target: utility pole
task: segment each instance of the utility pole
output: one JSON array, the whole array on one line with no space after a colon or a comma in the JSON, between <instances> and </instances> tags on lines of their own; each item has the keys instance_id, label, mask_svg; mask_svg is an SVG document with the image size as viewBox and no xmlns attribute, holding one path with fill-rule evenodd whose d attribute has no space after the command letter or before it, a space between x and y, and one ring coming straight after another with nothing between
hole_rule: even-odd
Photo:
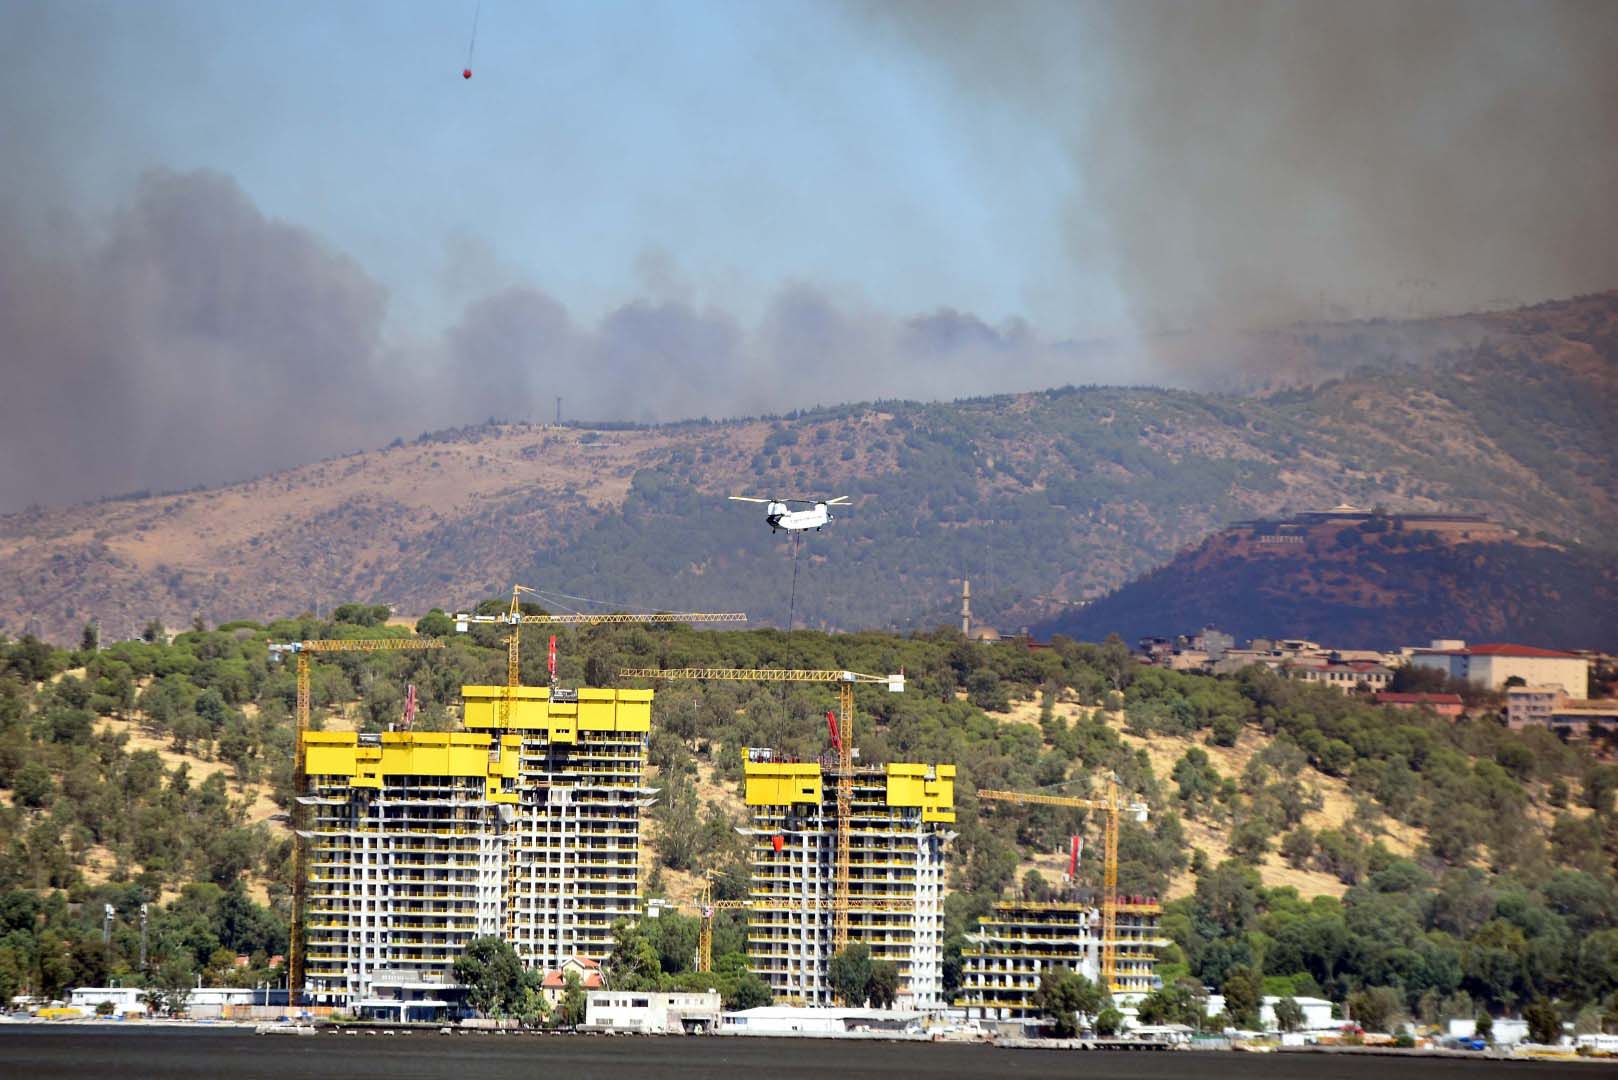
<instances>
[{"instance_id":1,"label":"utility pole","mask_svg":"<svg viewBox=\"0 0 1618 1080\"><path fill-rule=\"evenodd\" d=\"M144 902L140 906L140 928L141 932L140 945L140 970L144 975L147 969L148 919L148 904Z\"/></svg>"},{"instance_id":2,"label":"utility pole","mask_svg":"<svg viewBox=\"0 0 1618 1080\"><path fill-rule=\"evenodd\" d=\"M556 424L560 427L562 420L562 396L558 395L556 398Z\"/></svg>"}]
</instances>

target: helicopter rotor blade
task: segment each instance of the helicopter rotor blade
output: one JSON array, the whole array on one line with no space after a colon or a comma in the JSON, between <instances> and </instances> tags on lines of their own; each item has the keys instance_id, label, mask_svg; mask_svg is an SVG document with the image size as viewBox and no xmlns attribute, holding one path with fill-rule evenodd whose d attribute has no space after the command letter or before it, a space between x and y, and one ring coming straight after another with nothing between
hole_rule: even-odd
<instances>
[{"instance_id":1,"label":"helicopter rotor blade","mask_svg":"<svg viewBox=\"0 0 1618 1080\"><path fill-rule=\"evenodd\" d=\"M765 504L773 500L761 498L742 496L737 496L733 495L728 497L731 501L740 501L754 503Z\"/></svg>"},{"instance_id":2,"label":"helicopter rotor blade","mask_svg":"<svg viewBox=\"0 0 1618 1080\"><path fill-rule=\"evenodd\" d=\"M849 497L845 495L834 498L826 501L827 506L849 505Z\"/></svg>"}]
</instances>

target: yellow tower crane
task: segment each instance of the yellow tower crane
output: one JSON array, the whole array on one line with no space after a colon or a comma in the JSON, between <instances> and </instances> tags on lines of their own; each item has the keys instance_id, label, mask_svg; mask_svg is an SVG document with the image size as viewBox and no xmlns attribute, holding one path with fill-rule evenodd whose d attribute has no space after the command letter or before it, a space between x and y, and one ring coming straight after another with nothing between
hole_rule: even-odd
<instances>
[{"instance_id":1,"label":"yellow tower crane","mask_svg":"<svg viewBox=\"0 0 1618 1080\"><path fill-rule=\"evenodd\" d=\"M1072 797L983 789L976 792L980 800L1046 805L1101 810L1105 816L1103 915L1101 964L1101 980L1108 992L1123 990L1116 977L1117 918L1120 912L1156 913L1161 908L1155 903L1122 903L1118 896L1118 841L1120 816L1126 813L1141 821L1146 820L1147 806L1142 802L1125 802L1116 775L1108 776L1105 795L1100 798Z\"/></svg>"},{"instance_id":2,"label":"yellow tower crane","mask_svg":"<svg viewBox=\"0 0 1618 1080\"><path fill-rule=\"evenodd\" d=\"M715 912L723 910L739 910L749 908L753 901L744 899L715 901L712 897L711 878L704 876L698 902L700 922L699 941L699 951L697 961L697 971L703 973L712 972L712 923Z\"/></svg>"},{"instance_id":3,"label":"yellow tower crane","mask_svg":"<svg viewBox=\"0 0 1618 1080\"><path fill-rule=\"evenodd\" d=\"M746 614L738 612L678 612L589 614L577 613L555 614L523 614L520 609L520 594L536 592L526 586L514 585L509 609L505 613L482 615L458 613L454 616L457 631L466 632L472 623L493 623L510 625L507 640L507 669L506 692L500 703L500 718L503 726L509 721L511 702L520 683L520 649L521 629L525 625L679 624L694 623L746 623Z\"/></svg>"},{"instance_id":4,"label":"yellow tower crane","mask_svg":"<svg viewBox=\"0 0 1618 1080\"><path fill-rule=\"evenodd\" d=\"M833 952L839 952L848 945L851 881L850 828L853 770L853 691L856 684L884 684L892 692L903 692L905 675L874 676L843 670L811 669L755 669L699 668L667 669L631 668L618 671L618 678L824 683L838 683L840 691L837 784L836 859L833 887Z\"/></svg>"},{"instance_id":5,"label":"yellow tower crane","mask_svg":"<svg viewBox=\"0 0 1618 1080\"><path fill-rule=\"evenodd\" d=\"M289 817L293 831L293 887L289 951L288 981L289 1005L295 1007L301 1003L304 966L303 926L306 885L306 844L300 830L302 823L302 797L307 794L306 759L304 740L311 719L311 687L309 653L340 653L443 649L445 644L439 639L393 638L307 640L282 644L272 643L268 646L271 660L277 663L290 654L297 657L296 679L294 799Z\"/></svg>"}]
</instances>

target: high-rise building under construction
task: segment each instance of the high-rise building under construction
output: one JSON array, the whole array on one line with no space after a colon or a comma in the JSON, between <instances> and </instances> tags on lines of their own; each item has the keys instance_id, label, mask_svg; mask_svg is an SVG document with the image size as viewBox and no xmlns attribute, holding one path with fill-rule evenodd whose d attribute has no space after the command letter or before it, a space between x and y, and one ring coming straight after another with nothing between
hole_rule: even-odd
<instances>
[{"instance_id":1,"label":"high-rise building under construction","mask_svg":"<svg viewBox=\"0 0 1618 1080\"><path fill-rule=\"evenodd\" d=\"M306 988L310 1002L407 1018L428 1018L451 1003L454 961L474 937L496 934L511 942L526 965L552 971L574 954L602 960L611 952L613 923L639 914L639 825L641 812L655 797L642 780L653 691L466 686L462 732L306 733L308 844Z\"/></svg>"},{"instance_id":2,"label":"high-rise building under construction","mask_svg":"<svg viewBox=\"0 0 1618 1080\"><path fill-rule=\"evenodd\" d=\"M900 1003L917 1009L943 1006L943 908L947 844L956 835L945 827L954 822L954 765L891 764L853 769L848 816L848 943L867 943L873 960L893 962L900 977ZM828 966L835 948L838 806L834 763L784 761L768 750L752 750L745 765L745 800L752 816L749 829L752 876L748 930L750 968L769 984L778 1000L825 1006L835 999Z\"/></svg>"}]
</instances>

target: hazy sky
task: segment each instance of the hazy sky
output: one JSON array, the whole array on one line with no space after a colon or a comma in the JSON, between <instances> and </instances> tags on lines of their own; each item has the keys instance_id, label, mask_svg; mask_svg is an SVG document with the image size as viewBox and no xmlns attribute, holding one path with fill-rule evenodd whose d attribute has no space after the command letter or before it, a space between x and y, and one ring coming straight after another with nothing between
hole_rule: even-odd
<instances>
[{"instance_id":1,"label":"hazy sky","mask_svg":"<svg viewBox=\"0 0 1618 1080\"><path fill-rule=\"evenodd\" d=\"M0 397L0 510L137 488L210 483L487 415L545 418L562 392L573 415L641 419L728 415L882 396L937 398L1076 382L1175 381L1175 371L1061 343L1105 334L1126 342L1167 327L1268 325L1305 316L1460 309L1618 287L1618 4L1607 0L1111 3L833 2L545 3L483 0L471 81L460 79L477 2L191 3L0 0L0 349L9 391ZM180 427L231 447L200 457L173 453Z\"/></svg>"},{"instance_id":2,"label":"hazy sky","mask_svg":"<svg viewBox=\"0 0 1618 1080\"><path fill-rule=\"evenodd\" d=\"M789 3L542 3L484 0L470 82L460 78L477 5L473 0L329 4L5 2L1 27L7 119L22 111L55 195L79 209L109 210L125 200L144 169L213 169L230 175L264 214L306 227L357 261L390 289L389 320L410 331L439 331L470 293L517 281L541 287L587 321L644 292L673 291L755 320L781 284L801 280L857 293L877 307L902 312L957 306L994 320L1025 314L1059 331L1087 319L1068 308L1081 294L1057 225L1072 183L1065 147L1038 119L952 90L946 71L887 43L833 5Z\"/></svg>"}]
</instances>

